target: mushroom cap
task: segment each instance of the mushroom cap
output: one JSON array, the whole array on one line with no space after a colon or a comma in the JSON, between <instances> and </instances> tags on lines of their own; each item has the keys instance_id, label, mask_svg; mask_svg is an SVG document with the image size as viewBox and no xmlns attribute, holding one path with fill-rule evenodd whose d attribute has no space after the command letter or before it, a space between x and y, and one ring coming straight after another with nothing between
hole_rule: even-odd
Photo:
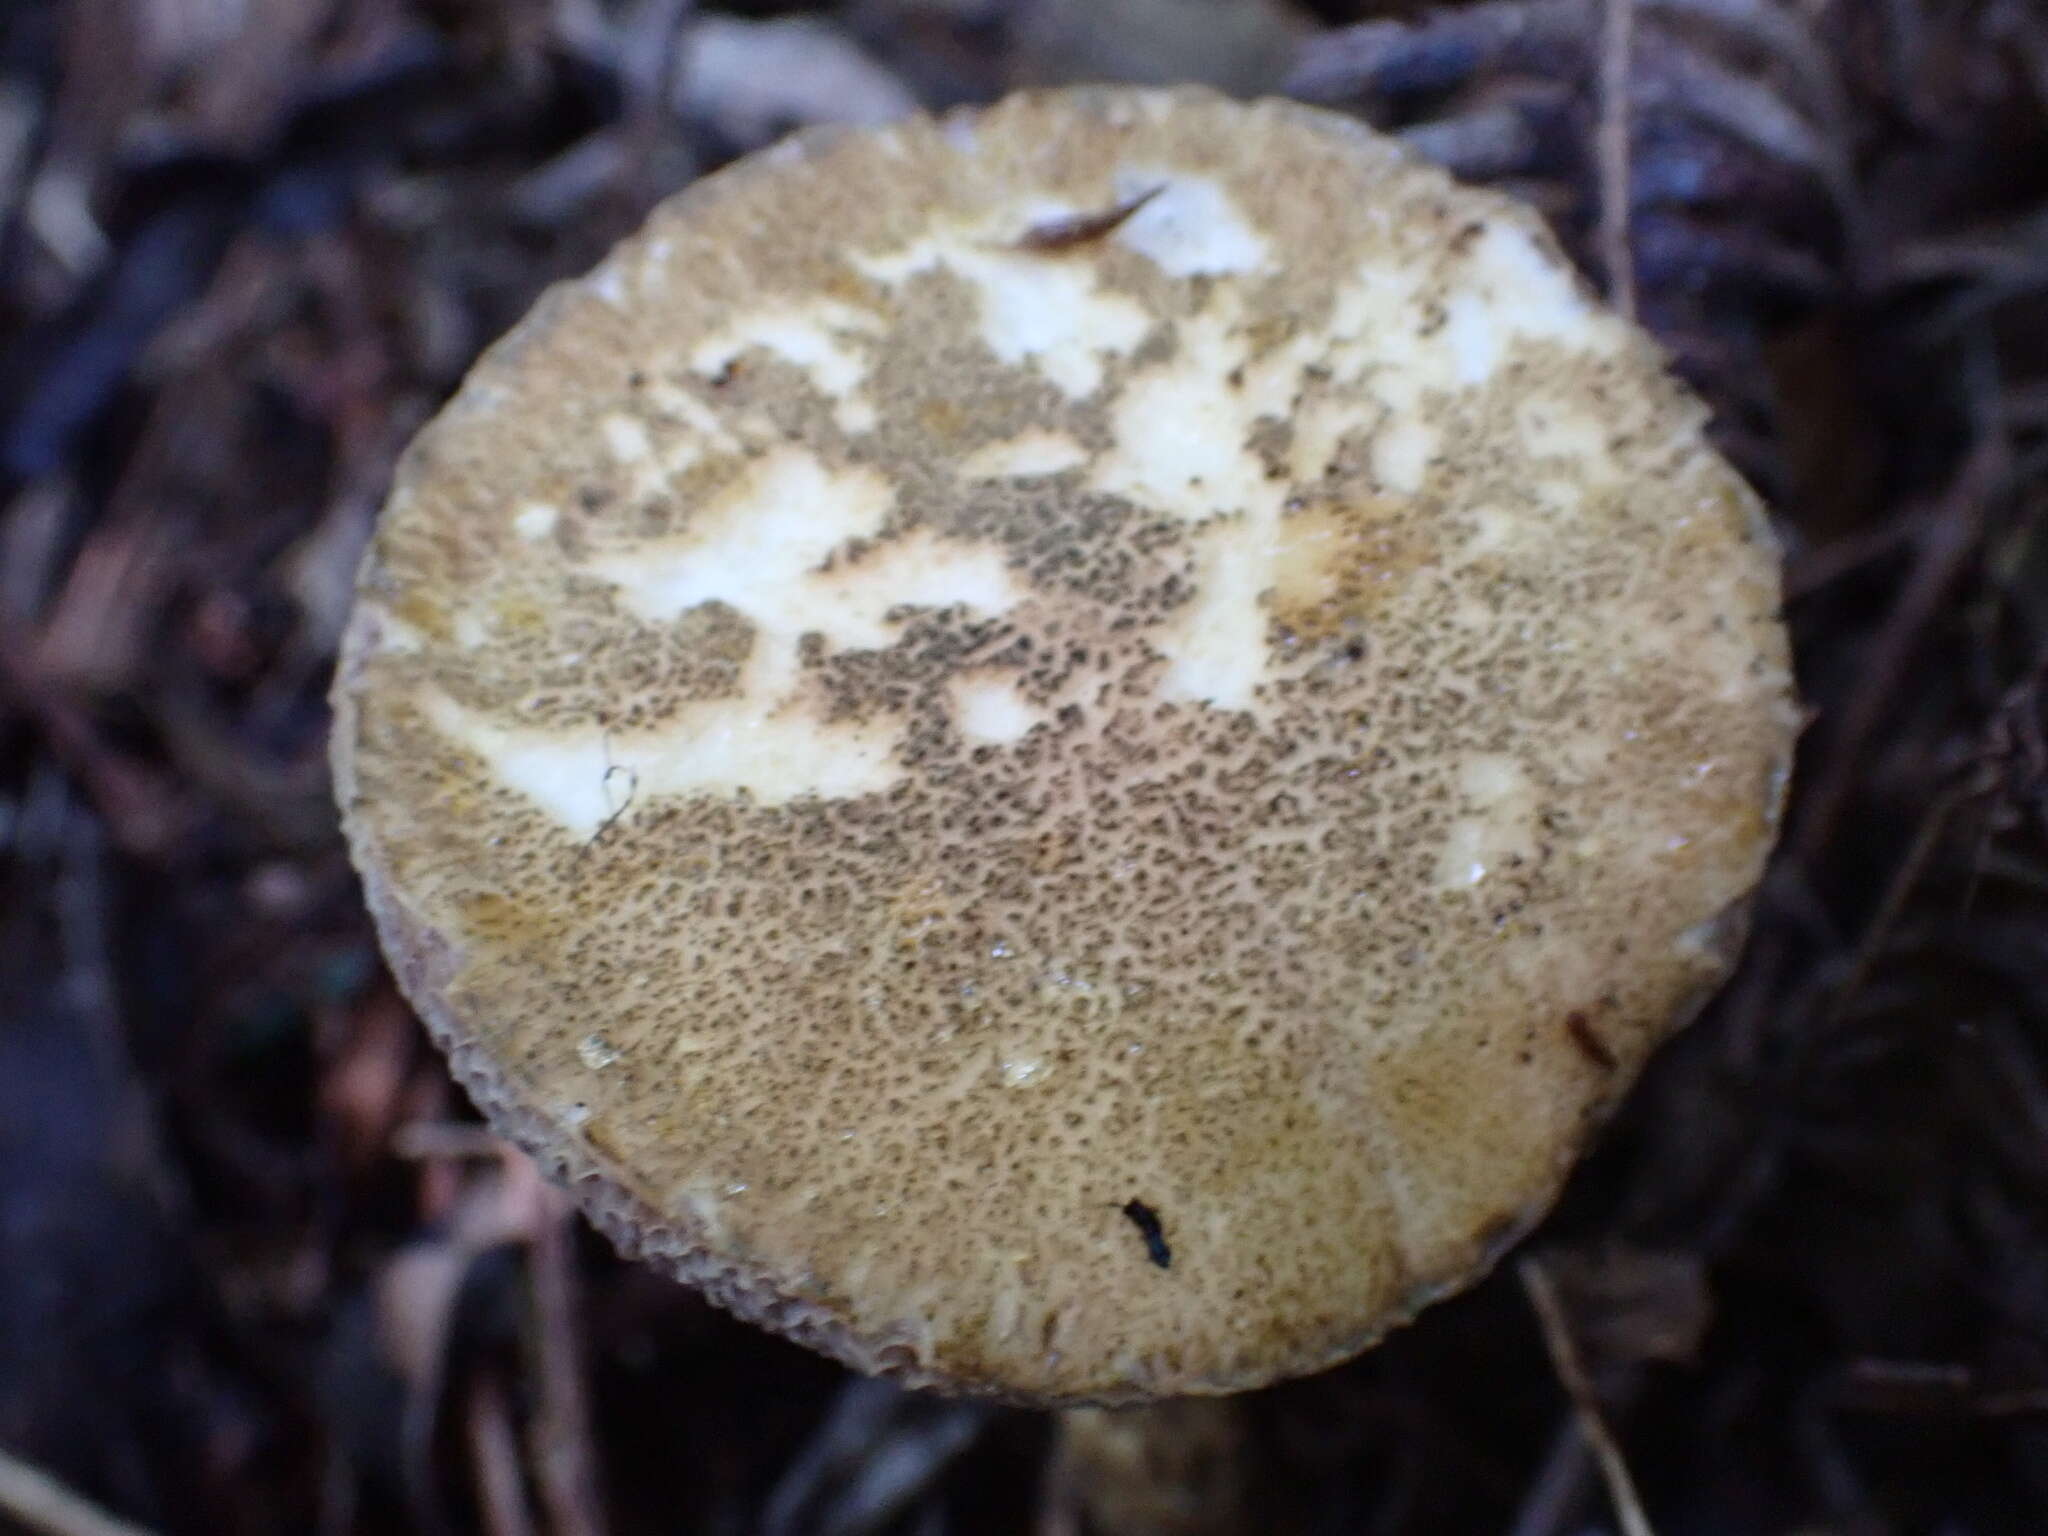
<instances>
[{"instance_id":1,"label":"mushroom cap","mask_svg":"<svg viewBox=\"0 0 2048 1536\"><path fill-rule=\"evenodd\" d=\"M583 280L551 290L408 450L364 566L335 689L334 767L353 854L396 977L493 1123L533 1152L611 1237L739 1313L870 1372L1027 1401L1119 1401L1246 1388L1341 1360L1479 1272L1549 1205L1589 1129L1722 974L1776 825L1795 725L1773 543L1756 497L1702 437L1704 414L1637 330L1596 306L1530 211L1455 183L1348 119L1282 102L1104 87L1020 96L982 112L799 137L688 187Z\"/></svg>"}]
</instances>

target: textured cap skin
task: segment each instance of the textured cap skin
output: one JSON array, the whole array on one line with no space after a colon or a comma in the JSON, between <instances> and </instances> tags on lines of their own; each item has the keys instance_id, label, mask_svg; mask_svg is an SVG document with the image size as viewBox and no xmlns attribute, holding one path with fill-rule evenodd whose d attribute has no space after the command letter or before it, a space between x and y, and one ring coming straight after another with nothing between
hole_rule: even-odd
<instances>
[{"instance_id":1,"label":"textured cap skin","mask_svg":"<svg viewBox=\"0 0 2048 1536\"><path fill-rule=\"evenodd\" d=\"M1117 1401L1244 1388L1339 1361L1479 1271L1546 1208L1588 1130L1720 976L1775 828L1795 726L1773 546L1756 499L1702 438L1703 413L1638 334L1591 303L1531 213L1452 182L1351 122L1286 103L1235 104L1205 92L1096 89L1018 97L983 113L795 140L688 188L583 281L556 289L488 357L406 456L365 566L335 690L334 766L353 852L398 979L493 1122L537 1154L611 1236L739 1312L870 1372L1027 1401Z\"/></svg>"}]
</instances>

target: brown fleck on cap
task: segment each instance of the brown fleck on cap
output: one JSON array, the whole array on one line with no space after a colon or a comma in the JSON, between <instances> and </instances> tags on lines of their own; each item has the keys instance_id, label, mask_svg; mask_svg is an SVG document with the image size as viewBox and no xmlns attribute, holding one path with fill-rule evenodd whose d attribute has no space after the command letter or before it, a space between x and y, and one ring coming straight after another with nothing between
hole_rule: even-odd
<instances>
[{"instance_id":1,"label":"brown fleck on cap","mask_svg":"<svg viewBox=\"0 0 2048 1536\"><path fill-rule=\"evenodd\" d=\"M1636 331L1593 305L1531 213L1449 181L1348 120L1276 101L1242 106L1204 92L1094 89L1020 97L982 113L798 139L688 188L584 280L550 292L410 449L368 558L336 688L335 768L353 850L399 979L491 1119L572 1184L601 1228L736 1311L873 1372L1026 1399L1112 1401L1245 1388L1342 1359L1476 1272L1545 1209L1589 1127L1717 977L1773 832L1795 725L1772 544L1755 498L1702 438L1702 414Z\"/></svg>"}]
</instances>

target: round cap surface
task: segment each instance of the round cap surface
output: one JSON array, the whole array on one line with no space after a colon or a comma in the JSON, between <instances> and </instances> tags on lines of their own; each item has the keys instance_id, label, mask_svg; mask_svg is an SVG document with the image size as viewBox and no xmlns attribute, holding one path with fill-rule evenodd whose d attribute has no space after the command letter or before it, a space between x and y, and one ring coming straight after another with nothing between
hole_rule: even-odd
<instances>
[{"instance_id":1,"label":"round cap surface","mask_svg":"<svg viewBox=\"0 0 2048 1536\"><path fill-rule=\"evenodd\" d=\"M336 690L335 768L353 851L397 976L491 1119L571 1182L601 1227L737 1311L870 1370L1031 1400L1111 1400L1246 1387L1339 1360L1477 1271L1545 1209L1589 1127L1717 978L1773 833L1794 727L1773 547L1755 498L1702 438L1703 413L1634 330L1592 304L1532 213L1453 183L1352 122L1297 106L1183 92L1088 90L1019 97L983 113L795 140L688 188L584 280L550 292L410 449L366 562Z\"/></svg>"}]
</instances>

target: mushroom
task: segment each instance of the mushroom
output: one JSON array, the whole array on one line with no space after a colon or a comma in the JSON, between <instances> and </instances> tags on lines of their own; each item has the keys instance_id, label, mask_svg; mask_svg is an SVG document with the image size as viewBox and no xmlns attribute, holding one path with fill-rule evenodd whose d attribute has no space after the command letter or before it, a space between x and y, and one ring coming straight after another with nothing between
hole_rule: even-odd
<instances>
[{"instance_id":1,"label":"mushroom","mask_svg":"<svg viewBox=\"0 0 2048 1536\"><path fill-rule=\"evenodd\" d=\"M335 688L334 770L352 852L394 973L490 1122L531 1151L611 1238L740 1314L869 1372L1023 1401L1116 1403L1248 1388L1340 1361L1480 1273L1547 1208L1590 1129L1723 974L1777 822L1795 722L1772 539L1757 499L1703 437L1704 414L1641 334L1591 301L1537 218L1505 198L1462 188L1349 119L1275 100L1241 105L1205 91L1092 88L1020 96L984 111L798 137L688 187L583 280L551 290L408 450L364 565Z\"/></svg>"}]
</instances>

